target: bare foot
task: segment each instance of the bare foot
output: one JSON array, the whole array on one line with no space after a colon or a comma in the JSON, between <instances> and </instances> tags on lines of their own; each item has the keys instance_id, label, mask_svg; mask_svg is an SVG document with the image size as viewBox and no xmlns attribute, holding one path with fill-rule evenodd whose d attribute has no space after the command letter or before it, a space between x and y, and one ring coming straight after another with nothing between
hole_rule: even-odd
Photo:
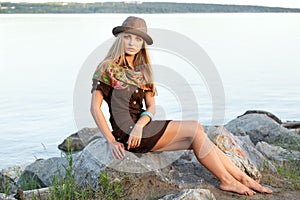
<instances>
[{"instance_id":1,"label":"bare foot","mask_svg":"<svg viewBox=\"0 0 300 200\"><path fill-rule=\"evenodd\" d=\"M241 183L250 188L261 193L271 194L272 192L272 190L268 188L264 187L257 182L252 179L249 177L243 177L241 181Z\"/></svg>"},{"instance_id":2,"label":"bare foot","mask_svg":"<svg viewBox=\"0 0 300 200\"><path fill-rule=\"evenodd\" d=\"M221 181L220 188L221 190L233 192L244 195L248 195L251 196L255 194L255 192L246 186L235 180L230 183L222 183Z\"/></svg>"}]
</instances>

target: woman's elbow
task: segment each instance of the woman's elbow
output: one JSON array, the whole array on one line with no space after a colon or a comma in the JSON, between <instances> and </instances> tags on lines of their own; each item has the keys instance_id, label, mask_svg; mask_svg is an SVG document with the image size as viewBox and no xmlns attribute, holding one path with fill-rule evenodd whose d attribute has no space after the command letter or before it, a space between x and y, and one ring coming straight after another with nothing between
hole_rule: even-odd
<instances>
[{"instance_id":1,"label":"woman's elbow","mask_svg":"<svg viewBox=\"0 0 300 200\"><path fill-rule=\"evenodd\" d=\"M94 114L94 109L92 105L91 104L90 110L90 112L93 116Z\"/></svg>"},{"instance_id":2,"label":"woman's elbow","mask_svg":"<svg viewBox=\"0 0 300 200\"><path fill-rule=\"evenodd\" d=\"M93 116L100 110L102 104L103 96L102 98L101 93L98 92L100 91L94 91L92 97L90 107L90 111Z\"/></svg>"}]
</instances>

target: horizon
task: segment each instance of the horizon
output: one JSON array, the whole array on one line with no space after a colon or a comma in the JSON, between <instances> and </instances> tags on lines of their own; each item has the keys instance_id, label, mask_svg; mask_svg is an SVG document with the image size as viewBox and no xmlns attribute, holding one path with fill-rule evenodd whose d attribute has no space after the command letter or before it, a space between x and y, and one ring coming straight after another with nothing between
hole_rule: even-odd
<instances>
[{"instance_id":1,"label":"horizon","mask_svg":"<svg viewBox=\"0 0 300 200\"><path fill-rule=\"evenodd\" d=\"M69 2L86 3L108 2L125 2L123 1L133 2L137 1L138 2L167 2L172 3L170 2L179 3L195 3L215 4L236 5L243 5L262 6L273 7L294 8L300 8L300 1L298 0L245 0L216 0L212 2L208 0L158 0L160 1L152 0L142 0L144 1L138 0L0 0L0 4L1 2L22 3L37 3L58 2L64 2L71 3Z\"/></svg>"}]
</instances>

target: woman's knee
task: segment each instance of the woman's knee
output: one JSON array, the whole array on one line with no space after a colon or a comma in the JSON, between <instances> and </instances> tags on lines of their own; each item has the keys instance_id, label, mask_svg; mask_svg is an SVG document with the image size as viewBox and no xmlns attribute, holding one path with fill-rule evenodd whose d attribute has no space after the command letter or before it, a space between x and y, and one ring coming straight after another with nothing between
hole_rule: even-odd
<instances>
[{"instance_id":1,"label":"woman's knee","mask_svg":"<svg viewBox=\"0 0 300 200\"><path fill-rule=\"evenodd\" d=\"M197 121L189 121L189 129L190 135L193 137L198 136L202 137L201 136L205 135L205 133L202 125Z\"/></svg>"},{"instance_id":2,"label":"woman's knee","mask_svg":"<svg viewBox=\"0 0 300 200\"><path fill-rule=\"evenodd\" d=\"M199 131L204 133L204 129L202 125L198 122L197 123L197 127Z\"/></svg>"}]
</instances>

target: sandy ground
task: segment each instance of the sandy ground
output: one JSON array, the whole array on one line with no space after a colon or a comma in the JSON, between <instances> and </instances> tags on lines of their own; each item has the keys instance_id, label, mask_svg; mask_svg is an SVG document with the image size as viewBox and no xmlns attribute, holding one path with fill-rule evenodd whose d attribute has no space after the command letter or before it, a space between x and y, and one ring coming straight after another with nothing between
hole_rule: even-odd
<instances>
[{"instance_id":1,"label":"sandy ground","mask_svg":"<svg viewBox=\"0 0 300 200\"><path fill-rule=\"evenodd\" d=\"M249 200L299 200L300 198L300 190L297 191L293 190L288 190L274 189L273 187L273 194L269 195L264 194L260 194L258 193L252 196L246 196L222 191L212 186L207 186L207 189L211 189L209 190L213 193L217 200L234 200L238 199Z\"/></svg>"},{"instance_id":2,"label":"sandy ground","mask_svg":"<svg viewBox=\"0 0 300 200\"><path fill-rule=\"evenodd\" d=\"M252 196L247 196L223 191L218 188L219 182L211 173L206 170L201 170L201 177L205 177L198 186L193 188L197 188L209 189L213 193L217 200L234 200L238 199L249 200L300 200L300 181L292 183L288 180L277 176L279 175L268 174L264 174L262 179L261 184L270 188L273 190L273 194L263 194L257 193ZM178 188L178 186L159 180L154 176L146 176L142 177L136 176L129 176L126 182L122 181L124 186L124 199L132 199L155 200L160 198L168 194L177 194L182 190L188 188L192 188L187 183L185 188Z\"/></svg>"}]
</instances>

